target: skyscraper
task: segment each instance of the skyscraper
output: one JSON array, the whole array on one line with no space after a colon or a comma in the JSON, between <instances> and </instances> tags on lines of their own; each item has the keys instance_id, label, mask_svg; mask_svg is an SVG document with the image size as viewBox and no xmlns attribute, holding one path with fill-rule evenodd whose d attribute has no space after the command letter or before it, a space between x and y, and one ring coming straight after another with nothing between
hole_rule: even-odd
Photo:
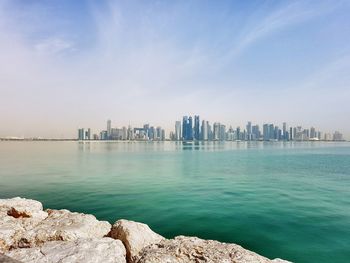
<instances>
[{"instance_id":1,"label":"skyscraper","mask_svg":"<svg viewBox=\"0 0 350 263\"><path fill-rule=\"evenodd\" d=\"M220 123L216 122L213 124L213 140L219 140L220 136Z\"/></svg>"},{"instance_id":2,"label":"skyscraper","mask_svg":"<svg viewBox=\"0 0 350 263\"><path fill-rule=\"evenodd\" d=\"M202 140L207 141L208 139L208 128L209 124L208 121L203 120L202 123L201 132L201 136Z\"/></svg>"},{"instance_id":3,"label":"skyscraper","mask_svg":"<svg viewBox=\"0 0 350 263\"><path fill-rule=\"evenodd\" d=\"M188 118L187 116L183 116L182 129L182 139L185 140L187 139L187 130Z\"/></svg>"},{"instance_id":4,"label":"skyscraper","mask_svg":"<svg viewBox=\"0 0 350 263\"><path fill-rule=\"evenodd\" d=\"M283 132L282 137L283 135L283 140L288 140L287 135L286 137L287 130L287 126L286 122L283 122Z\"/></svg>"},{"instance_id":5,"label":"skyscraper","mask_svg":"<svg viewBox=\"0 0 350 263\"><path fill-rule=\"evenodd\" d=\"M247 134L247 140L250 141L252 137L252 125L250 121L249 121L246 126Z\"/></svg>"},{"instance_id":6,"label":"skyscraper","mask_svg":"<svg viewBox=\"0 0 350 263\"><path fill-rule=\"evenodd\" d=\"M268 141L270 137L269 129L269 125L268 124L264 124L263 127L263 139L266 141Z\"/></svg>"},{"instance_id":7,"label":"skyscraper","mask_svg":"<svg viewBox=\"0 0 350 263\"><path fill-rule=\"evenodd\" d=\"M194 139L196 140L200 140L200 120L198 115L195 115L194 118Z\"/></svg>"},{"instance_id":8,"label":"skyscraper","mask_svg":"<svg viewBox=\"0 0 350 263\"><path fill-rule=\"evenodd\" d=\"M192 117L183 116L183 130L182 134L183 140L193 140L193 130Z\"/></svg>"},{"instance_id":9,"label":"skyscraper","mask_svg":"<svg viewBox=\"0 0 350 263\"><path fill-rule=\"evenodd\" d=\"M107 120L107 139L111 139L111 120L109 120L111 119Z\"/></svg>"},{"instance_id":10,"label":"skyscraper","mask_svg":"<svg viewBox=\"0 0 350 263\"><path fill-rule=\"evenodd\" d=\"M176 141L180 141L182 137L181 134L181 121L176 121L175 124L175 139Z\"/></svg>"}]
</instances>

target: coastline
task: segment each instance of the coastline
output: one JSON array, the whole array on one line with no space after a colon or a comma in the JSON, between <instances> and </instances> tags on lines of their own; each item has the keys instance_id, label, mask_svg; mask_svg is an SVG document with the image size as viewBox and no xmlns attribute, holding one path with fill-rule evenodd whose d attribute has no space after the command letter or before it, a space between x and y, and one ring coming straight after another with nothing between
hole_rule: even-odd
<instances>
[{"instance_id":1,"label":"coastline","mask_svg":"<svg viewBox=\"0 0 350 263\"><path fill-rule=\"evenodd\" d=\"M49 209L43 210L42 204L35 200L17 197L9 199L0 199L0 253L20 262L87 262L135 263L168 262L231 262L244 263L253 262L266 262L285 263L290 262L278 258L272 260L248 250L234 243L224 243L212 240L205 240L194 237L178 236L172 239L167 239L152 231L146 224L120 219L112 225L105 221L99 221L92 215L73 212L66 210L55 210Z\"/></svg>"}]
</instances>

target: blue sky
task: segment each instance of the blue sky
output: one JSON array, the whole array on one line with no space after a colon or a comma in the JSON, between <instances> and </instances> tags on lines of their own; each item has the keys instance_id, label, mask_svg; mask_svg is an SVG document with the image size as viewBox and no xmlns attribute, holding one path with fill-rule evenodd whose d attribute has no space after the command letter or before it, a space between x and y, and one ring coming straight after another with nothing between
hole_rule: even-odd
<instances>
[{"instance_id":1,"label":"blue sky","mask_svg":"<svg viewBox=\"0 0 350 263\"><path fill-rule=\"evenodd\" d=\"M103 129L108 118L113 119L113 126L133 125L139 126L146 122L163 126L169 131L182 115L197 114L209 121L219 121L232 126L245 125L247 119L257 123L274 122L279 125L284 121L291 125L313 126L324 131L340 130L350 137L350 93L350 1L61 1L36 1L0 0L0 99L1 121L0 136L23 136L70 137L75 136L77 127L90 127L96 131Z\"/></svg>"}]
</instances>

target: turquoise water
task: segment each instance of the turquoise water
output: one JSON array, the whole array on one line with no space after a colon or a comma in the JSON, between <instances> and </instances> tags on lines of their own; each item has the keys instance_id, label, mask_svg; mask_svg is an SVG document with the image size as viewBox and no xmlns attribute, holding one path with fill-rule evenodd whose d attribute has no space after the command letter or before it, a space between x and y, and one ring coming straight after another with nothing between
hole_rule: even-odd
<instances>
[{"instance_id":1,"label":"turquoise water","mask_svg":"<svg viewBox=\"0 0 350 263\"><path fill-rule=\"evenodd\" d=\"M0 198L19 196L40 200L47 208L63 208L93 214L99 219L109 220L112 224L116 219L125 218L147 223L157 232L167 237L183 234L236 243L271 258L279 257L297 262L349 262L350 254L350 143L325 143L321 142L293 143L234 142L201 144L184 146L180 143L167 142L161 143L127 142L0 142Z\"/></svg>"}]
</instances>

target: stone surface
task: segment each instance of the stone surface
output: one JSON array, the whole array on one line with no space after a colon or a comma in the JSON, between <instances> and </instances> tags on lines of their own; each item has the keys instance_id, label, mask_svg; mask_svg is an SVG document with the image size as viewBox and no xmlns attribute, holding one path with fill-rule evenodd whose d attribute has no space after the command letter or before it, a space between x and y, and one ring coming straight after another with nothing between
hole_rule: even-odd
<instances>
[{"instance_id":1,"label":"stone surface","mask_svg":"<svg viewBox=\"0 0 350 263\"><path fill-rule=\"evenodd\" d=\"M238 245L234 244L221 243L217 241L200 239L195 237L189 237L179 236L174 239L161 241L160 243L151 245L145 248L135 257L133 262L144 263L180 263L191 262L198 263L202 262L221 263L229 263L233 262L240 263L249 263L288 262L277 259L274 261L268 259L255 253L245 249Z\"/></svg>"},{"instance_id":2,"label":"stone surface","mask_svg":"<svg viewBox=\"0 0 350 263\"><path fill-rule=\"evenodd\" d=\"M107 238L93 239L79 239L72 241L51 241L47 242L40 247L28 248L21 248L9 251L7 255L14 259L29 263L95 263L99 262L108 263L126 263L126 253L125 248L121 241L106 237Z\"/></svg>"},{"instance_id":3,"label":"stone surface","mask_svg":"<svg viewBox=\"0 0 350 263\"><path fill-rule=\"evenodd\" d=\"M111 233L111 237L116 239L120 239L124 244L126 248L128 262L133 262L134 260L142 249L149 245L158 243L165 238L156 233L151 230L148 225L132 221L125 220L121 219L123 220L119 220L113 225Z\"/></svg>"},{"instance_id":4,"label":"stone surface","mask_svg":"<svg viewBox=\"0 0 350 263\"><path fill-rule=\"evenodd\" d=\"M17 247L28 247L39 246L43 243L49 241L71 241L80 238L101 238L105 236L110 232L111 226L107 221L99 221L92 215L83 214L81 213L71 212L67 210L47 210L49 216L34 227L24 233Z\"/></svg>"},{"instance_id":5,"label":"stone surface","mask_svg":"<svg viewBox=\"0 0 350 263\"><path fill-rule=\"evenodd\" d=\"M0 263L21 263L21 262L14 259L6 256L0 253Z\"/></svg>"},{"instance_id":6,"label":"stone surface","mask_svg":"<svg viewBox=\"0 0 350 263\"><path fill-rule=\"evenodd\" d=\"M25 232L26 231L31 229L37 225L49 215L44 211L41 203L37 201L33 200L16 197L11 199L0 199L0 252L4 252L12 247L16 247L20 239Z\"/></svg>"}]
</instances>

